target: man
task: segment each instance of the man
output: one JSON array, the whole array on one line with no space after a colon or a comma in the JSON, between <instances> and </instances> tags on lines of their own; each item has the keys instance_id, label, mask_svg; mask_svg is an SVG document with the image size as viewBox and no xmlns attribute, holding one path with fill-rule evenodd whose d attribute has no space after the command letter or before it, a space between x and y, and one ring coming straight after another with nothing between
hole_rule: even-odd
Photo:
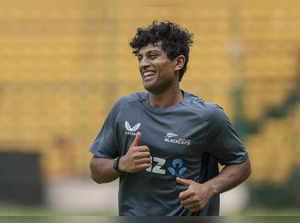
<instances>
[{"instance_id":1,"label":"man","mask_svg":"<svg viewBox=\"0 0 300 223\"><path fill-rule=\"evenodd\" d=\"M117 102L110 112L101 130L90 149L94 155L90 164L92 179L98 183L110 182L120 177L119 200L119 215L154 215L158 216L191 215L219 215L219 194L236 186L249 177L250 173L250 165L245 147L236 133L222 109L218 105L209 103L195 96L180 89L179 84L186 70L189 57L189 48L192 43L192 34L177 25L170 22L154 23L146 28L138 28L137 33L130 43L134 54L138 57L139 69L144 87L147 91L123 97ZM218 163L226 166L218 174Z\"/></svg>"}]
</instances>

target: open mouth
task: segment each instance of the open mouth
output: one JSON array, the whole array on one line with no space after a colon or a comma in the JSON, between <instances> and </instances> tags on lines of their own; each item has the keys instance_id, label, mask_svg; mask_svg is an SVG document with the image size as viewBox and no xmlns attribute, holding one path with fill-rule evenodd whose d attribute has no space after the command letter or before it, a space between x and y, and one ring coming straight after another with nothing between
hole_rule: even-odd
<instances>
[{"instance_id":1,"label":"open mouth","mask_svg":"<svg viewBox=\"0 0 300 223\"><path fill-rule=\"evenodd\" d=\"M146 71L148 72L144 72L143 75L143 80L146 81L153 79L155 75L155 72L151 71Z\"/></svg>"}]
</instances>

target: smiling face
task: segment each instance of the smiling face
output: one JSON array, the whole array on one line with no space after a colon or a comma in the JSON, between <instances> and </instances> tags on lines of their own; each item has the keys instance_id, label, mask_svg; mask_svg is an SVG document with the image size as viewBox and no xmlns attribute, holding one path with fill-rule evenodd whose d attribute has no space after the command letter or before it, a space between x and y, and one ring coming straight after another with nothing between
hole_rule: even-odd
<instances>
[{"instance_id":1,"label":"smiling face","mask_svg":"<svg viewBox=\"0 0 300 223\"><path fill-rule=\"evenodd\" d=\"M150 44L146 46L141 48L137 54L138 59L139 63L139 68L143 82L144 88L148 91L154 94L159 94L163 92L169 88L173 86L177 86L179 82L178 78L179 70L183 67L184 63L184 56L179 56L173 60L170 60L167 56L166 52L161 48L161 43L159 43L154 45Z\"/></svg>"}]
</instances>

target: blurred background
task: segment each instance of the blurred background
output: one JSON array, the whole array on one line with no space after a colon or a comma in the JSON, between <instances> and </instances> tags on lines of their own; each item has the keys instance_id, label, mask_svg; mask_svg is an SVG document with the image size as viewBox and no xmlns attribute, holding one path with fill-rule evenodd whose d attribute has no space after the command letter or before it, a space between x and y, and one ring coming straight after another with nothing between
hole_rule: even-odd
<instances>
[{"instance_id":1,"label":"blurred background","mask_svg":"<svg viewBox=\"0 0 300 223\"><path fill-rule=\"evenodd\" d=\"M222 106L243 138L250 155L253 171L249 180L237 188L222 195L222 215L300 215L300 114L300 0L281 1L277 0L228 1L168 0L93 1L89 0L16 1L1 1L0 14L0 199L0 215L65 215L117 215L117 200L118 182L100 185L93 183L89 176L89 163L91 156L88 150L113 104L123 95L143 90L137 66L137 61L128 44L139 26L148 26L154 20L163 21L168 20L179 24L194 33L194 44L191 49L190 61L181 86L185 90Z\"/></svg>"}]
</instances>

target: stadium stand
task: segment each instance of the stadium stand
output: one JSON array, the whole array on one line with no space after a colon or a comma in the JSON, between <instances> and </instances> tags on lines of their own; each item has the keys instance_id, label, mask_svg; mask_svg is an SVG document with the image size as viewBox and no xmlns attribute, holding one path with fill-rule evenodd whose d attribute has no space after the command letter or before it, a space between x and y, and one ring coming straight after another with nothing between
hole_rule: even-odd
<instances>
[{"instance_id":1,"label":"stadium stand","mask_svg":"<svg viewBox=\"0 0 300 223\"><path fill-rule=\"evenodd\" d=\"M201 96L206 100L220 104L234 121L237 114L233 94L236 89L241 90L244 123L256 125L255 133L246 135L245 139L253 160L253 182L267 179L279 183L285 178L292 167L300 162L292 155L298 150L300 143L297 136L300 110L298 98L292 103L291 110L279 117L276 113L292 94L299 86L295 81L298 76L300 37L298 28L300 24L299 1L293 0L283 6L276 1L227 2L219 2L217 6L211 1L204 2L175 0L171 1L160 1L132 0L128 8L128 2L119 0L113 2L101 1L86 2L81 0L73 1L55 1L39 3L30 0L17 6L9 2L4 3L8 10L0 9L0 19L2 26L0 40L1 47L0 56L0 150L11 148L25 152L37 152L41 154L43 172L47 179L87 175L90 155L88 149L114 102L123 95L142 90L135 57L131 53L128 43L138 27L151 23L153 19L174 21L191 30L195 35L195 43L191 50L191 60L182 83L183 89ZM63 153L69 153L68 162L61 157ZM277 160L282 164L274 167L271 160ZM283 157L282 148L287 154Z\"/></svg>"},{"instance_id":2,"label":"stadium stand","mask_svg":"<svg viewBox=\"0 0 300 223\"><path fill-rule=\"evenodd\" d=\"M288 174L295 165L299 165L298 155L300 151L298 135L299 133L299 111L300 106L298 105L296 109L291 112L288 116L281 119L273 118L267 121L264 126L260 129L258 134L249 137L247 141L247 146L252 149L249 150L253 165L253 173L252 180L255 182L264 181L268 180L274 183L281 183L285 181L289 175Z\"/></svg>"}]
</instances>

